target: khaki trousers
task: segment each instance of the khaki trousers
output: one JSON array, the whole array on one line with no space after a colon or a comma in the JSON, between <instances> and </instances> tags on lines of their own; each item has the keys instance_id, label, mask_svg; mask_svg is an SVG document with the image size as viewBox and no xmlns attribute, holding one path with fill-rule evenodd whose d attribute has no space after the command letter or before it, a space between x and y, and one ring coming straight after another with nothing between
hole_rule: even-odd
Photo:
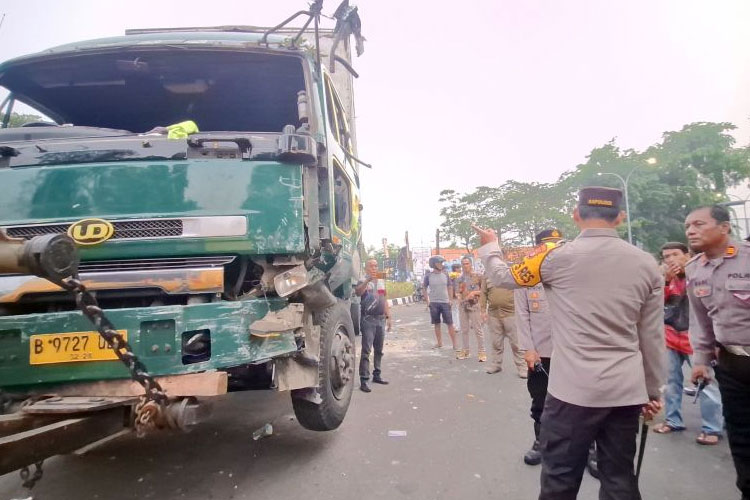
<instances>
[{"instance_id":1,"label":"khaki trousers","mask_svg":"<svg viewBox=\"0 0 750 500\"><path fill-rule=\"evenodd\" d=\"M496 368L501 368L503 358L505 342L505 338L508 338L512 350L514 363L519 371L526 372L528 368L524 359L524 351L520 349L516 327L515 315L502 318L489 312L488 319L488 327L491 338L492 348L491 364Z\"/></svg>"},{"instance_id":2,"label":"khaki trousers","mask_svg":"<svg viewBox=\"0 0 750 500\"><path fill-rule=\"evenodd\" d=\"M478 308L471 310L467 310L459 304L458 309L459 309L460 325L462 337L462 349L467 352L470 352L470 331L474 331L477 339L478 351L483 352L485 351L484 340L484 334L482 326L481 315Z\"/></svg>"}]
</instances>

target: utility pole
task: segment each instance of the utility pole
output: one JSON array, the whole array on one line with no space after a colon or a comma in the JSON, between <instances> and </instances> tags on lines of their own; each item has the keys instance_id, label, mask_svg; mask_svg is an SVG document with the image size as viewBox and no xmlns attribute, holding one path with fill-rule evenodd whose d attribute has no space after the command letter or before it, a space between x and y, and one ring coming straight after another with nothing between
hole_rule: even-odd
<instances>
[{"instance_id":1,"label":"utility pole","mask_svg":"<svg viewBox=\"0 0 750 500\"><path fill-rule=\"evenodd\" d=\"M409 236L408 229L405 233L406 258L407 261L406 266L407 264L407 268L406 270L410 272L413 272L413 263L412 261L409 240Z\"/></svg>"},{"instance_id":2,"label":"utility pole","mask_svg":"<svg viewBox=\"0 0 750 500\"><path fill-rule=\"evenodd\" d=\"M438 229L436 229L436 255L440 255L440 230Z\"/></svg>"},{"instance_id":3,"label":"utility pole","mask_svg":"<svg viewBox=\"0 0 750 500\"><path fill-rule=\"evenodd\" d=\"M390 270L390 264L389 260L390 260L387 241L387 238L382 238L383 252L384 250L383 257L383 271L387 279L389 268Z\"/></svg>"}]
</instances>

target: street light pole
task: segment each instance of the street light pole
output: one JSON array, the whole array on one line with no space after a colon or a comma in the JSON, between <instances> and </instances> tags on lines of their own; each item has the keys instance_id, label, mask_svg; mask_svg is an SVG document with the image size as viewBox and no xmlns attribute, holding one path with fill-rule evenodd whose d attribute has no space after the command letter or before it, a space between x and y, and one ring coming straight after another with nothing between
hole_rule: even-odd
<instances>
[{"instance_id":1,"label":"street light pole","mask_svg":"<svg viewBox=\"0 0 750 500\"><path fill-rule=\"evenodd\" d=\"M610 175L615 177L619 179L622 184L624 189L624 193L626 209L627 226L628 236L628 240L631 245L633 243L632 238L632 232L630 212L629 206L628 187L628 183L630 176L635 169L633 169L628 176L624 178L618 174L614 173L604 172L597 173L598 176L606 175Z\"/></svg>"},{"instance_id":2,"label":"street light pole","mask_svg":"<svg viewBox=\"0 0 750 500\"><path fill-rule=\"evenodd\" d=\"M746 232L745 237L750 236L750 220L747 215L747 203L750 202L750 196L744 199L736 195L731 194L726 192L727 196L736 198L739 201L731 203L722 203L725 205L737 205L742 204L743 210L743 215L745 224L745 228ZM736 212L735 217L736 219Z\"/></svg>"},{"instance_id":3,"label":"street light pole","mask_svg":"<svg viewBox=\"0 0 750 500\"><path fill-rule=\"evenodd\" d=\"M629 206L628 185L630 178L640 165L638 164L631 170L625 178L616 173L602 172L597 173L598 176L607 175L612 175L619 179L623 185L626 209L627 226L628 234L628 240L630 244L633 244L632 235L631 216ZM656 164L656 158L648 158L645 162L651 166Z\"/></svg>"},{"instance_id":4,"label":"street light pole","mask_svg":"<svg viewBox=\"0 0 750 500\"><path fill-rule=\"evenodd\" d=\"M750 234L750 221L747 216L747 204L750 200L750 197L743 199L736 195L735 195L726 192L727 196L733 197L737 199L737 201L718 202L718 205L723 206L731 210L734 217L735 221L739 222L739 218L734 208L734 206L742 205L743 209L743 217L745 224L745 232L746 230L745 238ZM739 224L738 227L739 230Z\"/></svg>"}]
</instances>

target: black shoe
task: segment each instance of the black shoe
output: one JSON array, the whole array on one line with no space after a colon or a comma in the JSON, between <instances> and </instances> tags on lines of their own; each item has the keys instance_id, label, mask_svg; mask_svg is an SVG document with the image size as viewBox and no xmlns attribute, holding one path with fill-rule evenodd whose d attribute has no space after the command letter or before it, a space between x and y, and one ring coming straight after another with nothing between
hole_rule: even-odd
<instances>
[{"instance_id":1,"label":"black shoe","mask_svg":"<svg viewBox=\"0 0 750 500\"><path fill-rule=\"evenodd\" d=\"M360 389L362 392L369 393L372 391L367 382L366 381L362 381L360 387Z\"/></svg>"},{"instance_id":2,"label":"black shoe","mask_svg":"<svg viewBox=\"0 0 750 500\"><path fill-rule=\"evenodd\" d=\"M379 376L375 376L374 378L373 376L373 383L381 384L383 385L387 385L390 383Z\"/></svg>"},{"instance_id":3,"label":"black shoe","mask_svg":"<svg viewBox=\"0 0 750 500\"><path fill-rule=\"evenodd\" d=\"M590 454L587 463L587 469L590 475L596 479L599 479L600 476L598 468L598 464L597 459L595 454Z\"/></svg>"},{"instance_id":4,"label":"black shoe","mask_svg":"<svg viewBox=\"0 0 750 500\"><path fill-rule=\"evenodd\" d=\"M541 463L542 459L541 453L539 449L539 441L535 440L533 444L531 450L527 451L523 458L525 463L528 465L538 465Z\"/></svg>"}]
</instances>

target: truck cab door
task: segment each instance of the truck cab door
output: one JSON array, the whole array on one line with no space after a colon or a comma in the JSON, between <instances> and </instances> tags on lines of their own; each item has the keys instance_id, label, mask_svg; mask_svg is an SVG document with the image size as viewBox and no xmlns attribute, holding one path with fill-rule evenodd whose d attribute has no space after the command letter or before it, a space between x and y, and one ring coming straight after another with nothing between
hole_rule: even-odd
<instances>
[{"instance_id":1,"label":"truck cab door","mask_svg":"<svg viewBox=\"0 0 750 500\"><path fill-rule=\"evenodd\" d=\"M324 79L326 107L326 134L328 155L329 189L330 197L329 201L331 226L331 239L335 245L341 245L343 258L351 259L353 253L356 252L360 234L360 215L359 211L360 199L357 169L349 156L354 154L348 118L330 78L326 72Z\"/></svg>"}]
</instances>

